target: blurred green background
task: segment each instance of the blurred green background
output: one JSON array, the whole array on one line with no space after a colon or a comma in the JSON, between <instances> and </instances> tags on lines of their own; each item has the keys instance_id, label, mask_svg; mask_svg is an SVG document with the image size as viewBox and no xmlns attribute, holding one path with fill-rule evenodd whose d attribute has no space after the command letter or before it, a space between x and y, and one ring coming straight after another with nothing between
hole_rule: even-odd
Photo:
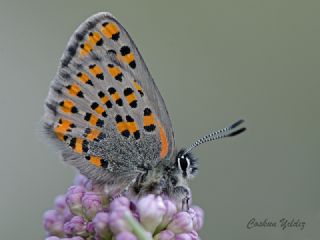
<instances>
[{"instance_id":1,"label":"blurred green background","mask_svg":"<svg viewBox=\"0 0 320 240\"><path fill-rule=\"evenodd\" d=\"M181 148L211 130L223 127L240 118L246 119L247 132L239 137L201 146L196 152L200 162L200 173L191 184L194 203L205 209L206 219L200 238L226 240L232 239L261 240L296 239L309 240L320 239L320 187L319 131L320 113L319 107L320 31L320 1L277 0L155 1L120 1L40 0L18 1L0 0L0 59L1 81L0 94L1 116L0 120L1 136L0 146L1 156L0 179L1 188L0 207L0 239L43 239L44 233L41 222L43 212L52 207L54 198L57 194L64 193L74 177L74 169L62 163L54 149L43 143L36 133L50 82L54 75L60 58L70 36L79 24L92 14L102 11L111 11L128 30L138 46L166 102L174 126L177 146ZM306 222L305 229L256 228L249 230L245 226L252 217L277 221L282 217L299 219Z\"/></svg>"}]
</instances>

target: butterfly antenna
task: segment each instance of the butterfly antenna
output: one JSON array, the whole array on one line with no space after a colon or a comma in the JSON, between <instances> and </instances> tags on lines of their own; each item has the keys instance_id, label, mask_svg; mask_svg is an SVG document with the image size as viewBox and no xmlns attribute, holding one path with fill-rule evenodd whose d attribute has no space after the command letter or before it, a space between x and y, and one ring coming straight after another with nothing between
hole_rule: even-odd
<instances>
[{"instance_id":1,"label":"butterfly antenna","mask_svg":"<svg viewBox=\"0 0 320 240\"><path fill-rule=\"evenodd\" d=\"M190 145L184 153L185 154L186 154L191 151L195 148L204 143L208 142L213 141L227 137L232 137L237 135L245 131L246 129L247 128L234 129L236 128L245 121L243 120L238 120L238 121L234 123L228 127L226 127L208 134L197 140L191 145Z\"/></svg>"}]
</instances>

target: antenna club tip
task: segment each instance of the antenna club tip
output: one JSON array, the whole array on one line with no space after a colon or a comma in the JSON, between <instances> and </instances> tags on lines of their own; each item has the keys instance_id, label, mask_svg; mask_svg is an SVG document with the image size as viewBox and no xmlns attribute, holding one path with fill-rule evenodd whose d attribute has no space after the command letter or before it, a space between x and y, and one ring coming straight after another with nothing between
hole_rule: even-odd
<instances>
[{"instance_id":1,"label":"antenna club tip","mask_svg":"<svg viewBox=\"0 0 320 240\"><path fill-rule=\"evenodd\" d=\"M226 136L231 137L232 137L240 134L247 130L247 128L243 127L245 128L242 128L230 133L230 134Z\"/></svg>"},{"instance_id":2,"label":"antenna club tip","mask_svg":"<svg viewBox=\"0 0 320 240\"><path fill-rule=\"evenodd\" d=\"M237 121L230 126L230 129L236 128L238 126L244 122L244 121L245 120L241 119Z\"/></svg>"}]
</instances>

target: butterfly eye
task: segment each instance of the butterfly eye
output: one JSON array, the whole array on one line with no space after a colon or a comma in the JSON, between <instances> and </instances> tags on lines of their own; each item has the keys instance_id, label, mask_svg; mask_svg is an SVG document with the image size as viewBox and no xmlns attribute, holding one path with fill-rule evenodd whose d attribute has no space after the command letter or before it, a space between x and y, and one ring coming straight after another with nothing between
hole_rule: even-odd
<instances>
[{"instance_id":1,"label":"butterfly eye","mask_svg":"<svg viewBox=\"0 0 320 240\"><path fill-rule=\"evenodd\" d=\"M184 172L186 172L190 165L190 161L189 160L186 156L182 155L181 157L178 157L178 165L181 171L182 170Z\"/></svg>"}]
</instances>

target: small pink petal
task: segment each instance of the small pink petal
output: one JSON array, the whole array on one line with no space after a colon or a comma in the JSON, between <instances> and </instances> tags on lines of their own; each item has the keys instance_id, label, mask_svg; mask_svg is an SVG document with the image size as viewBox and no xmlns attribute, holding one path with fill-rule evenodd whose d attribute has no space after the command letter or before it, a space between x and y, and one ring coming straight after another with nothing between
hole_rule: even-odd
<instances>
[{"instance_id":1,"label":"small pink petal","mask_svg":"<svg viewBox=\"0 0 320 240\"><path fill-rule=\"evenodd\" d=\"M177 234L189 232L193 230L193 222L191 216L186 212L178 212L173 218L172 222L168 225L167 229L171 230L172 231Z\"/></svg>"},{"instance_id":2,"label":"small pink petal","mask_svg":"<svg viewBox=\"0 0 320 240\"><path fill-rule=\"evenodd\" d=\"M154 240L174 240L175 235L172 231L168 230L163 230L165 231L162 231L155 236Z\"/></svg>"},{"instance_id":3,"label":"small pink petal","mask_svg":"<svg viewBox=\"0 0 320 240\"><path fill-rule=\"evenodd\" d=\"M162 221L163 215L165 214L166 208L163 201L161 197L150 194L150 195L145 196L140 199L137 204L137 208L140 218L141 223L145 228L146 230L150 232L154 232L157 227Z\"/></svg>"},{"instance_id":4,"label":"small pink petal","mask_svg":"<svg viewBox=\"0 0 320 240\"><path fill-rule=\"evenodd\" d=\"M137 240L137 238L134 234L130 232L125 231L123 232L122 232L117 235L116 236L116 240Z\"/></svg>"}]
</instances>

